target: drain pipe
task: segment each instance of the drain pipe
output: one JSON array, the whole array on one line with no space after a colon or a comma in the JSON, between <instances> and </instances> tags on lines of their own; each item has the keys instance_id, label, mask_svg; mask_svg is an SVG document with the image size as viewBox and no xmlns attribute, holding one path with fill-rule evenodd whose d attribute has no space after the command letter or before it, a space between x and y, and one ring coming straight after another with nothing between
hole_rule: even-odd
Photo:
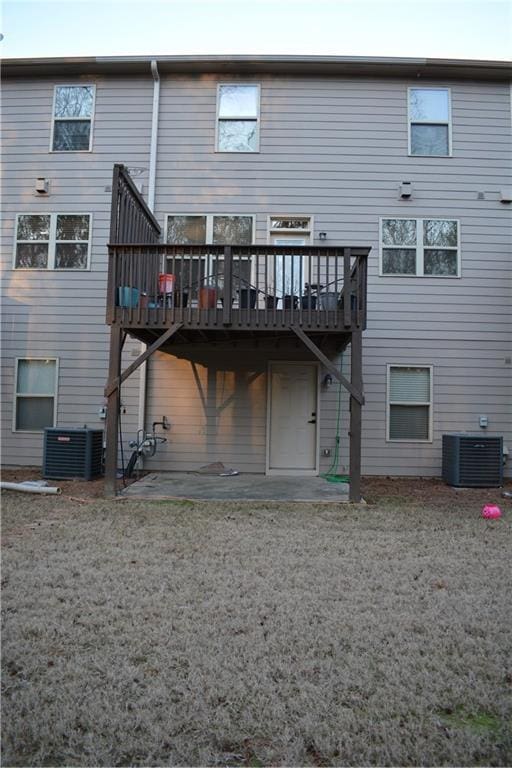
<instances>
[{"instance_id":1,"label":"drain pipe","mask_svg":"<svg viewBox=\"0 0 512 768\"><path fill-rule=\"evenodd\" d=\"M160 93L160 79L157 66L157 62L154 58L151 62L151 71L153 78L153 102L150 147L149 173L148 188L148 206L154 214L156 180L156 170ZM145 422L147 379L147 360L140 367L139 391L138 412L138 430L145 430ZM145 351L147 345L141 343L141 353ZM142 469L142 455L138 460L138 466Z\"/></svg>"},{"instance_id":2,"label":"drain pipe","mask_svg":"<svg viewBox=\"0 0 512 768\"><path fill-rule=\"evenodd\" d=\"M155 59L151 61L151 72L154 80L153 99L152 122L150 148L149 181L148 198L148 205L152 212L154 212L155 191L156 183L156 168L157 152L158 130L159 112L160 90L160 79L157 66L157 62Z\"/></svg>"}]
</instances>

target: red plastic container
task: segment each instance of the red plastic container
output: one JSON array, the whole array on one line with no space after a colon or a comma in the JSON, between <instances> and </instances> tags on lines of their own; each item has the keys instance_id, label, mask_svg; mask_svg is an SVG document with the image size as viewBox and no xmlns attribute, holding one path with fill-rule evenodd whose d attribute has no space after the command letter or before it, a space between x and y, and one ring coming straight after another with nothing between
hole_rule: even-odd
<instances>
[{"instance_id":1,"label":"red plastic container","mask_svg":"<svg viewBox=\"0 0 512 768\"><path fill-rule=\"evenodd\" d=\"M175 275L173 274L160 273L158 282L160 294L171 294L174 292L175 282Z\"/></svg>"}]
</instances>

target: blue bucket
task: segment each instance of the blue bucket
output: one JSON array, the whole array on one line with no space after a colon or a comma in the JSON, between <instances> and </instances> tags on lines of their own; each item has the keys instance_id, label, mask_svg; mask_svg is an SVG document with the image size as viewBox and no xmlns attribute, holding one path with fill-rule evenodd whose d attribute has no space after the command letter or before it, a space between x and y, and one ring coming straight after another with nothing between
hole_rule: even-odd
<instances>
[{"instance_id":1,"label":"blue bucket","mask_svg":"<svg viewBox=\"0 0 512 768\"><path fill-rule=\"evenodd\" d=\"M131 308L138 306L139 300L139 289L123 286L118 288L118 306L122 307Z\"/></svg>"}]
</instances>

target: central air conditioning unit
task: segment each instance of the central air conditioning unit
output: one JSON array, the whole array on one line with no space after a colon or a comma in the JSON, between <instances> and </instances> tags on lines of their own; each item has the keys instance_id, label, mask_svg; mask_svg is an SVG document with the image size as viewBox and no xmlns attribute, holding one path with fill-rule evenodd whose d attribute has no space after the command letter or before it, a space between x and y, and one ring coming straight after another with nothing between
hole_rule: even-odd
<instances>
[{"instance_id":1,"label":"central air conditioning unit","mask_svg":"<svg viewBox=\"0 0 512 768\"><path fill-rule=\"evenodd\" d=\"M503 438L458 433L442 435L442 478L448 485L463 487L500 487L503 483Z\"/></svg>"},{"instance_id":2,"label":"central air conditioning unit","mask_svg":"<svg viewBox=\"0 0 512 768\"><path fill-rule=\"evenodd\" d=\"M103 474L103 430L84 427L82 428L46 428L44 432L43 477L47 479L65 479L76 478L90 480L99 477Z\"/></svg>"}]
</instances>

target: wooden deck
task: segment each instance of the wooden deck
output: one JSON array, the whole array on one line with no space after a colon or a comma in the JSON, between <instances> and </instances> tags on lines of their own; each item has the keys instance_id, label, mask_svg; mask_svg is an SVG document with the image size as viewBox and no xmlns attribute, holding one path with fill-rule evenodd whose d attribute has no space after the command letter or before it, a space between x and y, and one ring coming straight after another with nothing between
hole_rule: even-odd
<instances>
[{"instance_id":1,"label":"wooden deck","mask_svg":"<svg viewBox=\"0 0 512 768\"><path fill-rule=\"evenodd\" d=\"M109 249L110 264L107 309L107 322L134 332L167 328L178 322L185 329L207 331L267 333L274 331L285 332L292 325L316 332L347 334L354 330L364 330L366 323L366 274L368 249L349 247L222 246L212 245L199 246L155 244L110 244Z\"/></svg>"},{"instance_id":2,"label":"wooden deck","mask_svg":"<svg viewBox=\"0 0 512 768\"><path fill-rule=\"evenodd\" d=\"M364 403L362 372L362 333L366 326L367 261L370 248L341 245L334 246L163 244L160 227L123 165L115 165L113 176L106 322L111 326L109 374L105 390L107 401L106 442L106 495L115 495L121 386L125 380L158 350L186 357L196 343L235 342L249 338L254 341L267 337L289 337L305 346L350 394L350 501L359 501L361 497L361 408ZM125 370L121 371L122 349L127 333L149 345ZM333 346L339 351L350 344L351 378L347 379L332 362Z\"/></svg>"}]
</instances>

